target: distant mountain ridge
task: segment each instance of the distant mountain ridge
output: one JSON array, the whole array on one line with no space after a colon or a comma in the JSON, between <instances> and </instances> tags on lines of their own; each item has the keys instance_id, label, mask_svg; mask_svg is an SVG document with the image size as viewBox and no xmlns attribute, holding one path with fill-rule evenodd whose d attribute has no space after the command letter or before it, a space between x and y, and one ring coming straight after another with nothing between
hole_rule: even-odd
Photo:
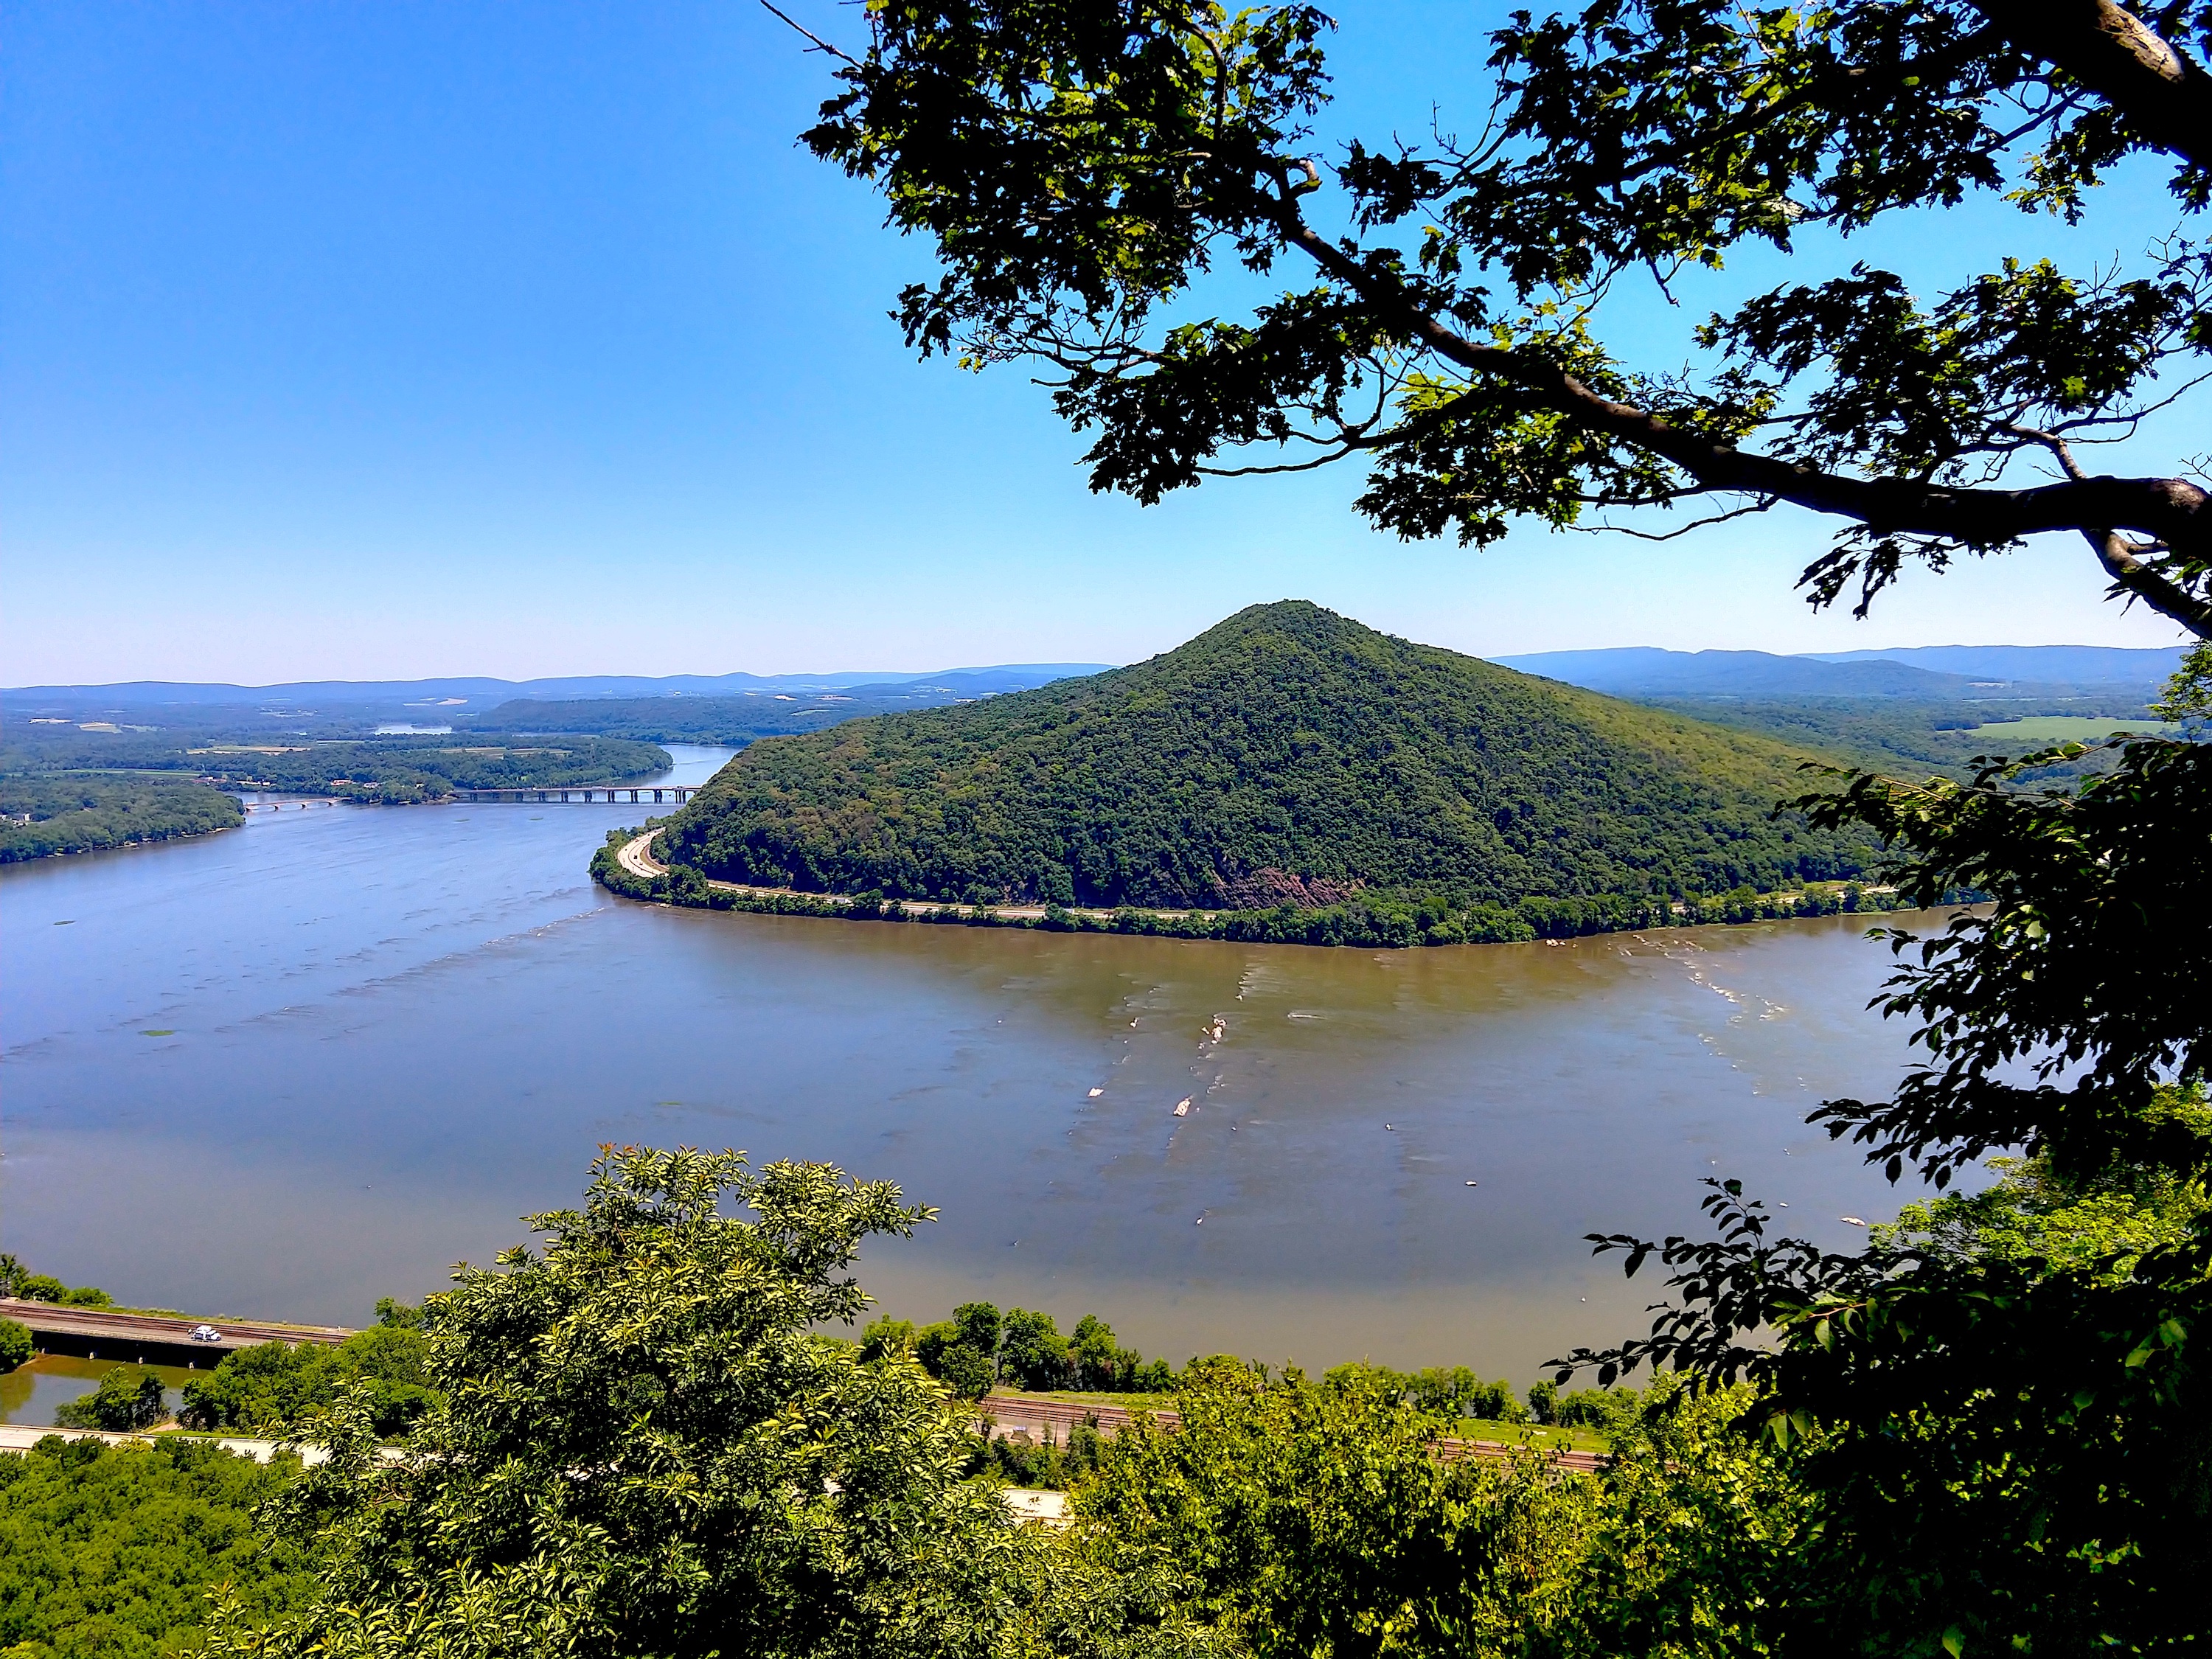
<instances>
[{"instance_id":1,"label":"distant mountain ridge","mask_svg":"<svg viewBox=\"0 0 2212 1659\"><path fill-rule=\"evenodd\" d=\"M811 891L969 902L1322 908L1361 895L1435 902L1449 909L1759 888L1858 873L1869 850L1857 842L1771 816L1775 800L1805 790L1802 750L1392 637L1304 601L1249 607L1173 651L1132 666L969 704L856 720L805 735L764 738L737 757L671 823L662 842L668 860L713 878Z\"/></svg>"},{"instance_id":2,"label":"distant mountain ridge","mask_svg":"<svg viewBox=\"0 0 2212 1659\"><path fill-rule=\"evenodd\" d=\"M1799 654L1717 650L1692 653L1637 647L1515 654L1487 659L1503 666L1615 696L1881 696L1930 700L1971 697L1994 681L2034 688L2159 686L2175 672L2185 647L2135 648L2074 646L1942 646ZM477 714L503 702L822 694L866 689L886 702L991 696L1108 671L1109 664L1003 664L916 674L898 671L845 671L820 674L551 677L516 682L483 676L387 681L303 681L261 685L155 681L0 688L0 702L18 708L40 703L155 707L378 704L434 706L449 712Z\"/></svg>"},{"instance_id":3,"label":"distant mountain ridge","mask_svg":"<svg viewBox=\"0 0 2212 1659\"><path fill-rule=\"evenodd\" d=\"M2140 648L2055 645L2036 646L1957 646L1954 645L1810 654L1838 664L1881 659L1944 674L1963 675L1977 680L2001 680L2036 683L2161 684L2177 670L2187 647Z\"/></svg>"},{"instance_id":4,"label":"distant mountain ridge","mask_svg":"<svg viewBox=\"0 0 2212 1659\"><path fill-rule=\"evenodd\" d=\"M309 681L252 686L223 684L145 681L85 685L46 685L0 689L0 699L9 703L111 702L119 706L255 706L270 703L435 703L453 708L492 705L517 699L553 701L647 696L698 696L833 691L860 686L941 690L957 695L991 695L1102 671L1105 664L1024 664L951 669L920 675L897 671L859 671L820 674L640 677L585 676L514 681L479 677L394 681Z\"/></svg>"},{"instance_id":5,"label":"distant mountain ridge","mask_svg":"<svg viewBox=\"0 0 2212 1659\"><path fill-rule=\"evenodd\" d=\"M2001 687L2032 691L2155 690L2177 669L2185 647L2142 649L2044 645L2040 647L1938 647L1800 655L1743 651L1677 652L1654 647L1628 647L1510 655L1490 659L1504 666L1612 695L1632 697L1876 697L1933 701L1975 699Z\"/></svg>"},{"instance_id":6,"label":"distant mountain ridge","mask_svg":"<svg viewBox=\"0 0 2212 1659\"><path fill-rule=\"evenodd\" d=\"M1652 647L1532 653L1491 659L1503 666L1611 695L1636 697L1694 695L1895 696L1928 699L1970 696L1973 682L1962 674L1941 673L1886 659L1841 663L1753 651L1674 652Z\"/></svg>"}]
</instances>

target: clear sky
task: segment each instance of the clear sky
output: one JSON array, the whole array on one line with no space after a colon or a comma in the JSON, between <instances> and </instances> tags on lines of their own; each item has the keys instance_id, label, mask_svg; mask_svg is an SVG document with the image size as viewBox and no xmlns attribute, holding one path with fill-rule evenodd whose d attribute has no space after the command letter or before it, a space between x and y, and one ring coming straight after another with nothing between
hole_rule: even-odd
<instances>
[{"instance_id":1,"label":"clear sky","mask_svg":"<svg viewBox=\"0 0 2212 1659\"><path fill-rule=\"evenodd\" d=\"M2105 604L2087 551L2067 539L1905 588L1868 623L1810 613L1790 589L1821 528L1799 514L1668 544L1527 531L1482 554L1376 536L1347 511L1357 474L1216 484L1151 509L1087 492L1072 437L1021 375L913 363L884 314L900 283L928 272L925 249L884 232L874 198L793 147L827 84L823 63L749 0L604 3L8 1L0 11L0 682L769 672L1142 658L1255 601L1305 596L1395 632L1482 654L1626 644L1804 650L1946 642L2169 644L2177 629ZM1480 114L1479 28L1505 7L1355 0L1339 7L1334 137ZM2059 251L2074 264L2137 252L2161 228L2155 192L2136 182L2076 235L1986 204L1857 251L1898 264ZM2161 472L2206 441L2167 431L2131 459ZM794 0L823 33L858 35L856 17L829 0ZM1653 304L1639 325L1669 339L1697 319ZM1728 282L1779 280L1754 260Z\"/></svg>"}]
</instances>

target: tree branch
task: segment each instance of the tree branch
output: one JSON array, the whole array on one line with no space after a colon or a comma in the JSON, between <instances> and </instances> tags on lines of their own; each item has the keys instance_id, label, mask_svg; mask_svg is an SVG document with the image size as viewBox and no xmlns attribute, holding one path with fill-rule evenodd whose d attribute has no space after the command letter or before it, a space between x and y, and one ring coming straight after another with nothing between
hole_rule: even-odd
<instances>
[{"instance_id":1,"label":"tree branch","mask_svg":"<svg viewBox=\"0 0 2212 1659\"><path fill-rule=\"evenodd\" d=\"M2141 138L2199 167L2212 167L2212 76L2113 0L1971 0L1992 27L2021 48L2039 56L2102 97L2124 117Z\"/></svg>"},{"instance_id":2,"label":"tree branch","mask_svg":"<svg viewBox=\"0 0 2212 1659\"><path fill-rule=\"evenodd\" d=\"M1669 461L1709 489L1770 496L1883 531L1938 537L1975 547L1995 547L2030 534L2125 526L2165 543L2193 563L2212 564L2212 495L2185 479L2083 477L2028 489L1966 488L1899 478L1856 478L1744 451L1675 426L1660 415L1606 398L1557 365L1518 349L1471 341L1437 321L1392 282L1349 256L1307 226L1291 202L1281 199L1275 207L1279 231L1331 276L1355 290L1430 349L1469 370L1504 380L1535 395L1543 406ZM2148 604L2198 629L2172 608L2176 595L2199 613L2206 609L2163 576L2164 595L2130 574L2125 584Z\"/></svg>"},{"instance_id":3,"label":"tree branch","mask_svg":"<svg viewBox=\"0 0 2212 1659\"><path fill-rule=\"evenodd\" d=\"M2200 599L2136 556L2138 551L2115 531L2090 529L2081 532L2112 579L2115 593L2124 592L2179 623L2201 639L2212 640L2212 603Z\"/></svg>"},{"instance_id":4,"label":"tree branch","mask_svg":"<svg viewBox=\"0 0 2212 1659\"><path fill-rule=\"evenodd\" d=\"M847 52L814 33L798 23L769 0L759 0L763 7L812 44L809 50L817 51L836 58L855 68L860 67L860 61Z\"/></svg>"}]
</instances>

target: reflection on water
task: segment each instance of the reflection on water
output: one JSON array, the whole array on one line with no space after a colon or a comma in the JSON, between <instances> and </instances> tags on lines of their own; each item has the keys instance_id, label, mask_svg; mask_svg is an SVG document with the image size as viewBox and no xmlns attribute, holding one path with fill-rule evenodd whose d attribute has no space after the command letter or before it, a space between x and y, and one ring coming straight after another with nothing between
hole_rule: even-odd
<instances>
[{"instance_id":1,"label":"reflection on water","mask_svg":"<svg viewBox=\"0 0 2212 1659\"><path fill-rule=\"evenodd\" d=\"M0 1377L0 1423L38 1426L53 1426L61 1406L96 1390L100 1378L125 1362L109 1359L92 1359L59 1355L39 1355L20 1368ZM165 1407L172 1415L181 1407L181 1388L196 1372L187 1368L167 1365L147 1366L163 1379Z\"/></svg>"},{"instance_id":2,"label":"reflection on water","mask_svg":"<svg viewBox=\"0 0 2212 1659\"><path fill-rule=\"evenodd\" d=\"M1147 1352L1459 1364L1527 1377L1552 1352L1638 1328L1648 1287L1589 1257L1584 1232L1692 1229L1701 1176L1737 1174L1830 1246L1858 1237L1838 1216L1889 1214L1901 1195L1802 1122L1823 1096L1882 1094L1904 1060L1903 1033L1863 1011L1889 960L1851 917L1516 946L1365 952L673 912L611 899L583 877L589 850L641 807L550 804L277 813L207 842L14 867L0 877L7 966L5 1248L69 1281L198 1312L361 1322L378 1294L432 1291L454 1259L483 1260L521 1236L519 1213L570 1200L596 1143L641 1139L833 1160L942 1209L915 1239L872 1249L864 1278L896 1313L933 1317L969 1297L1103 1317Z\"/></svg>"}]
</instances>

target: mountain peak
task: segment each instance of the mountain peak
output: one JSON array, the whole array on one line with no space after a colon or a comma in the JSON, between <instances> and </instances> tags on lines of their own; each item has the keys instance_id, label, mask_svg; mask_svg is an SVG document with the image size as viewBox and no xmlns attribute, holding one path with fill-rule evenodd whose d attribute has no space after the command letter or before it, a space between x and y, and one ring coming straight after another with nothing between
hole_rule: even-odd
<instances>
[{"instance_id":1,"label":"mountain peak","mask_svg":"<svg viewBox=\"0 0 2212 1659\"><path fill-rule=\"evenodd\" d=\"M762 741L738 757L672 823L666 842L674 861L746 884L947 901L1034 901L1167 907L1331 903L1350 892L1435 896L1455 905L1775 885L1853 872L1863 848L1769 817L1773 800L1802 789L1796 750L1387 635L1307 600L1249 606L1171 651L1121 670L953 708L855 720L818 733Z\"/></svg>"}]
</instances>

